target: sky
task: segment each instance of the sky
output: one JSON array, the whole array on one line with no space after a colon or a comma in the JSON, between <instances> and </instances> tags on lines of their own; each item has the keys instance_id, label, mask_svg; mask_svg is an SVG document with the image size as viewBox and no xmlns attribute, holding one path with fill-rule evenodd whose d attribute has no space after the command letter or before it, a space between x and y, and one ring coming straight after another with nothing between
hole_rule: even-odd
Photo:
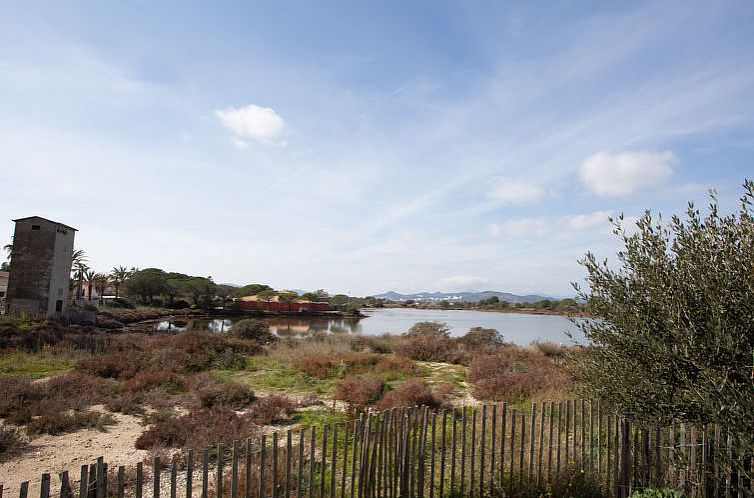
<instances>
[{"instance_id":1,"label":"sky","mask_svg":"<svg viewBox=\"0 0 754 498\"><path fill-rule=\"evenodd\" d=\"M609 259L619 247L607 218L623 213L630 221L648 209L667 215L683 211L688 201L707 204L709 187L717 190L723 209L734 210L745 177L754 177L754 1L541 2L445 1L94 2L29 2L2 2L0 21L0 171L2 186L0 237L4 244L12 240L13 218L40 215L77 228L76 247L85 249L94 270L106 272L114 266L153 267L213 278L217 283L267 283L275 287L369 295L391 290L400 292L486 290L568 296L586 273L577 261L588 251Z\"/></svg>"}]
</instances>

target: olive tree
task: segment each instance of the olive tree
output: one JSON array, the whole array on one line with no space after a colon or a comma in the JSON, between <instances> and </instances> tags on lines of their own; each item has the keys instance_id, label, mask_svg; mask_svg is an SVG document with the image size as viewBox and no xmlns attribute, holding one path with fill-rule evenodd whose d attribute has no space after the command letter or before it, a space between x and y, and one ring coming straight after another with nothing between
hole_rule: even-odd
<instances>
[{"instance_id":1,"label":"olive tree","mask_svg":"<svg viewBox=\"0 0 754 498\"><path fill-rule=\"evenodd\" d=\"M592 345L579 355L581 380L588 393L639 419L667 421L673 419L697 423L717 423L738 435L737 443L751 448L752 416L754 411L754 237L752 203L754 199L754 182L746 181L737 213L726 215L721 214L716 194L712 191L708 211L702 212L690 203L684 217L674 216L667 222L647 211L636 224L636 230L629 229L623 217L613 220L614 231L624 246L617 254L617 266L588 253L580 262L586 268L588 289L582 291L575 285L594 319L581 322L579 326Z\"/></svg>"}]
</instances>

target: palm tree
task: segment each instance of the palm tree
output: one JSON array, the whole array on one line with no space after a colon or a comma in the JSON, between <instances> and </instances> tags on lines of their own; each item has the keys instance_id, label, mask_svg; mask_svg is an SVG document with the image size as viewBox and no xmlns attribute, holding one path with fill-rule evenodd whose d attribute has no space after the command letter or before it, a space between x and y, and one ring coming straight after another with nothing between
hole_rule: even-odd
<instances>
[{"instance_id":1,"label":"palm tree","mask_svg":"<svg viewBox=\"0 0 754 498\"><path fill-rule=\"evenodd\" d=\"M87 259L84 249L76 249L72 255L72 271L77 282L77 287L76 298L80 299L82 295L82 287L85 273L89 268L86 264Z\"/></svg>"},{"instance_id":2,"label":"palm tree","mask_svg":"<svg viewBox=\"0 0 754 498\"><path fill-rule=\"evenodd\" d=\"M89 301L93 300L92 299L92 291L95 281L97 274L94 270L88 270L84 272L84 278L87 284L88 292L87 296Z\"/></svg>"},{"instance_id":3,"label":"palm tree","mask_svg":"<svg viewBox=\"0 0 754 498\"><path fill-rule=\"evenodd\" d=\"M118 298L119 296L119 289L122 284L129 278L132 273L132 271L123 266L118 266L113 268L110 272L110 277L114 287L115 293L115 297Z\"/></svg>"},{"instance_id":4,"label":"palm tree","mask_svg":"<svg viewBox=\"0 0 754 498\"><path fill-rule=\"evenodd\" d=\"M13 245L11 244L6 244L3 248L6 253L7 253L6 257L6 261L3 261L1 270L4 271L9 271L10 264L13 247Z\"/></svg>"},{"instance_id":5,"label":"palm tree","mask_svg":"<svg viewBox=\"0 0 754 498\"><path fill-rule=\"evenodd\" d=\"M94 287L98 294L100 303L101 305L104 301L103 297L110 282L110 280L108 276L102 273L98 273L94 275L93 280Z\"/></svg>"}]
</instances>

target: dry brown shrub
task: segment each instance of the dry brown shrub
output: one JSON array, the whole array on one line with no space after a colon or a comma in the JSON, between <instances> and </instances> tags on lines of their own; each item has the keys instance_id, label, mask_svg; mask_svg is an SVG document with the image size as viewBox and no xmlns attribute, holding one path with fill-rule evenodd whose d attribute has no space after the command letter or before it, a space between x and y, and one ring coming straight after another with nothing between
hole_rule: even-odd
<instances>
[{"instance_id":1,"label":"dry brown shrub","mask_svg":"<svg viewBox=\"0 0 754 498\"><path fill-rule=\"evenodd\" d=\"M172 372L168 370L160 370L151 368L140 372L123 384L123 390L129 392L145 392L155 390L159 390L168 394L176 394L185 390L186 384L184 377Z\"/></svg>"},{"instance_id":2,"label":"dry brown shrub","mask_svg":"<svg viewBox=\"0 0 754 498\"><path fill-rule=\"evenodd\" d=\"M103 351L108 345L108 335L94 327L66 326L54 320L47 320L35 323L27 327L21 327L11 318L2 317L0 321L0 349L18 349L33 352L37 352L47 347L56 346L78 350Z\"/></svg>"},{"instance_id":3,"label":"dry brown shrub","mask_svg":"<svg viewBox=\"0 0 754 498\"><path fill-rule=\"evenodd\" d=\"M29 433L58 433L82 427L87 427L96 422L83 410L92 405L103 403L109 398L115 387L113 383L78 373L70 373L52 377L42 382L30 382L26 379L15 377L7 377L0 379L0 390L3 394L0 398L0 416L5 417L7 422L16 425L32 424L28 427Z\"/></svg>"},{"instance_id":4,"label":"dry brown shrub","mask_svg":"<svg viewBox=\"0 0 754 498\"><path fill-rule=\"evenodd\" d=\"M0 463L11 457L19 450L23 448L26 444L26 443L21 433L17 428L5 426L0 426Z\"/></svg>"},{"instance_id":5,"label":"dry brown shrub","mask_svg":"<svg viewBox=\"0 0 754 498\"><path fill-rule=\"evenodd\" d=\"M352 336L321 333L316 332L303 338L294 338L288 337L279 341L270 348L269 352L270 356L284 363L291 363L301 358L309 356L328 356L344 354L353 352L358 349L353 340Z\"/></svg>"},{"instance_id":6,"label":"dry brown shrub","mask_svg":"<svg viewBox=\"0 0 754 498\"><path fill-rule=\"evenodd\" d=\"M218 405L225 405L238 410L242 409L252 403L256 398L252 390L246 385L227 380L221 380L214 375L209 373L200 373L192 377L190 381L190 388L198 406L205 408L209 408Z\"/></svg>"},{"instance_id":7,"label":"dry brown shrub","mask_svg":"<svg viewBox=\"0 0 754 498\"><path fill-rule=\"evenodd\" d=\"M366 335L358 335L353 338L354 344L361 350L366 350L375 353L379 353L383 354L392 353L398 350L406 341L405 337L391 334L383 334L374 336Z\"/></svg>"},{"instance_id":8,"label":"dry brown shrub","mask_svg":"<svg viewBox=\"0 0 754 498\"><path fill-rule=\"evenodd\" d=\"M467 380L473 384L473 393L478 399L515 401L532 396L544 391L569 384L572 379L565 369L558 365L551 359L535 351L515 346L507 346L476 356L472 361L468 371Z\"/></svg>"},{"instance_id":9,"label":"dry brown shrub","mask_svg":"<svg viewBox=\"0 0 754 498\"><path fill-rule=\"evenodd\" d=\"M270 425L287 421L299 405L287 396L273 394L259 399L252 404L248 411L248 415L253 423L260 425Z\"/></svg>"},{"instance_id":10,"label":"dry brown shrub","mask_svg":"<svg viewBox=\"0 0 754 498\"><path fill-rule=\"evenodd\" d=\"M43 412L36 415L26 426L27 433L31 435L45 434L56 435L79 430L85 428L97 428L104 431L104 426L112 424L114 419L108 414L101 414L86 410L66 413L60 413L53 405L48 408L45 408Z\"/></svg>"},{"instance_id":11,"label":"dry brown shrub","mask_svg":"<svg viewBox=\"0 0 754 498\"><path fill-rule=\"evenodd\" d=\"M488 348L502 345L504 341L502 336L496 329L479 327L473 327L465 335L458 338L457 340L466 350L473 351L477 351Z\"/></svg>"},{"instance_id":12,"label":"dry brown shrub","mask_svg":"<svg viewBox=\"0 0 754 498\"><path fill-rule=\"evenodd\" d=\"M536 341L531 344L540 352L546 356L559 359L565 358L568 352L568 348L560 344L550 341Z\"/></svg>"},{"instance_id":13,"label":"dry brown shrub","mask_svg":"<svg viewBox=\"0 0 754 498\"><path fill-rule=\"evenodd\" d=\"M349 414L354 415L377 402L382 396L385 390L385 384L379 377L369 376L348 376L338 383L334 396L334 399L347 402Z\"/></svg>"},{"instance_id":14,"label":"dry brown shrub","mask_svg":"<svg viewBox=\"0 0 754 498\"><path fill-rule=\"evenodd\" d=\"M447 407L446 397L449 392L447 388L439 389L434 392L426 381L419 379L414 379L403 382L399 385L394 390L387 392L376 406L377 410L384 410L392 408L419 406L427 406L433 409L438 409Z\"/></svg>"},{"instance_id":15,"label":"dry brown shrub","mask_svg":"<svg viewBox=\"0 0 754 498\"><path fill-rule=\"evenodd\" d=\"M127 354L119 351L113 351L83 359L76 366L76 371L86 374L107 378L123 380L131 379L140 371L148 367L149 363L148 357L144 354L138 351L132 351Z\"/></svg>"},{"instance_id":16,"label":"dry brown shrub","mask_svg":"<svg viewBox=\"0 0 754 498\"><path fill-rule=\"evenodd\" d=\"M406 336L405 342L396 350L396 354L413 360L424 361L434 361L444 363L453 363L461 365L467 364L470 358L469 353L460 348L457 342L446 335L429 332L427 333L415 334Z\"/></svg>"},{"instance_id":17,"label":"dry brown shrub","mask_svg":"<svg viewBox=\"0 0 754 498\"><path fill-rule=\"evenodd\" d=\"M136 392L122 392L120 394L110 397L105 404L107 409L113 412L118 412L127 415L138 415L144 413L144 401L145 401L143 393Z\"/></svg>"},{"instance_id":18,"label":"dry brown shrub","mask_svg":"<svg viewBox=\"0 0 754 498\"><path fill-rule=\"evenodd\" d=\"M182 416L173 416L157 422L138 437L134 445L138 449L151 449L157 447L185 448L202 449L214 446L218 444L247 438L255 433L255 426L252 422L250 417L238 415L232 408L220 405L209 409L199 409Z\"/></svg>"}]
</instances>

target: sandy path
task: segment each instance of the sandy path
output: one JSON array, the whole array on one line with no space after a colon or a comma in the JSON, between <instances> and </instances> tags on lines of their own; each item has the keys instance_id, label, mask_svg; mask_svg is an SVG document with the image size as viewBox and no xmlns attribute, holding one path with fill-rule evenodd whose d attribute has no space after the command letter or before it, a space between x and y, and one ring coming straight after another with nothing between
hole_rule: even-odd
<instances>
[{"instance_id":1,"label":"sandy path","mask_svg":"<svg viewBox=\"0 0 754 498\"><path fill-rule=\"evenodd\" d=\"M107 432L101 432L95 429L86 429L73 433L56 436L45 435L33 439L25 450L10 461L0 464L0 483L4 486L3 496L18 496L20 483L25 480L30 480L29 496L39 496L39 483L42 473L51 473L51 489L56 492L59 488L58 472L67 470L72 480L78 481L81 465L94 463L99 456L104 456L112 469L117 465L131 466L144 459L148 451L134 449L134 442L144 429L137 417L116 413L112 415L117 424L107 427Z\"/></svg>"}]
</instances>

